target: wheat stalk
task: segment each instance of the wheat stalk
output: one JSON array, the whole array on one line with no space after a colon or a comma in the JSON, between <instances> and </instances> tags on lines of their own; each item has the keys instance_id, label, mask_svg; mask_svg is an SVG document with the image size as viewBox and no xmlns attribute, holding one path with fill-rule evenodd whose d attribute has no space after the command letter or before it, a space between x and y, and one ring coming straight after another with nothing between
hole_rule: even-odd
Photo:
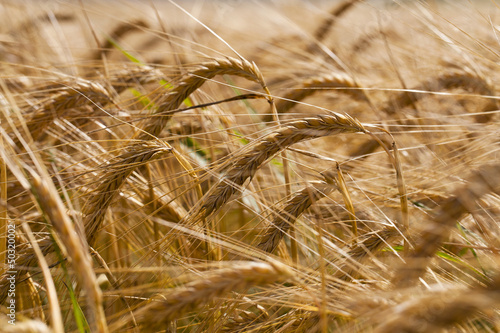
<instances>
[{"instance_id":1,"label":"wheat stalk","mask_svg":"<svg viewBox=\"0 0 500 333\"><path fill-rule=\"evenodd\" d=\"M64 206L54 185L41 177L32 170L31 175L33 191L37 195L40 206L44 213L48 216L66 249L76 273L77 277L86 293L90 310L90 322L92 329L103 333L108 332L106 320L102 304L102 293L97 283L90 256L88 252L85 248L87 244L82 242L82 238L79 237L73 224L66 213Z\"/></svg>"}]
</instances>

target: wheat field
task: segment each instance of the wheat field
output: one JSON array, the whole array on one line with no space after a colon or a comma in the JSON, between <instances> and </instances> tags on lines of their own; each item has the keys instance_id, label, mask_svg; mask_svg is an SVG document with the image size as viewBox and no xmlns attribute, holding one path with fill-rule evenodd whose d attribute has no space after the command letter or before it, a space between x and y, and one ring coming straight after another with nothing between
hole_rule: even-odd
<instances>
[{"instance_id":1,"label":"wheat field","mask_svg":"<svg viewBox=\"0 0 500 333\"><path fill-rule=\"evenodd\" d=\"M152 0L148 1L4 1L0 1L0 236L1 283L0 288L0 331L5 332L415 332L500 332L500 120L499 109L500 77L500 3L496 1L374 1L370 0L318 1L295 0L255 1Z\"/></svg>"}]
</instances>

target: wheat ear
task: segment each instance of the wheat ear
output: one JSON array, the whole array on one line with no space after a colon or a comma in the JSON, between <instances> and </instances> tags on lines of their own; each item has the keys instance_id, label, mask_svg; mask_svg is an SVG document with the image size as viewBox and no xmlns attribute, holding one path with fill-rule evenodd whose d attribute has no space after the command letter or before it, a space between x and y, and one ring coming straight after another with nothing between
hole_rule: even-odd
<instances>
[{"instance_id":1,"label":"wheat ear","mask_svg":"<svg viewBox=\"0 0 500 333\"><path fill-rule=\"evenodd\" d=\"M239 76L258 83L262 86L264 90L268 91L263 76L255 64L242 59L228 58L224 59L217 59L214 61L203 63L183 77L168 94L166 98L151 117L149 121L145 126L139 137L140 140L150 140L155 137L159 136L171 117L166 111L174 110L178 109L185 99L204 84L208 80L218 75L232 75Z\"/></svg>"},{"instance_id":2,"label":"wheat ear","mask_svg":"<svg viewBox=\"0 0 500 333\"><path fill-rule=\"evenodd\" d=\"M438 210L433 220L424 230L419 238L421 241L416 246L414 250L407 258L413 263L411 268L406 267L402 269L403 271L396 275L395 283L402 285L410 284L424 273L430 258L438 249L442 242L447 236L455 223L463 218L466 213L474 210L476 200L489 192L500 193L500 164L484 166L475 172L469 177L465 186L455 191L454 195L443 204Z\"/></svg>"},{"instance_id":3,"label":"wheat ear","mask_svg":"<svg viewBox=\"0 0 500 333\"><path fill-rule=\"evenodd\" d=\"M141 142L130 145L126 150L111 163L104 166L104 172L100 179L100 183L88 200L83 208L83 213L85 217L85 234L89 245L93 246L97 237L107 209L128 177L136 168L162 156L166 153L173 151L167 144L151 141L149 142Z\"/></svg>"},{"instance_id":4,"label":"wheat ear","mask_svg":"<svg viewBox=\"0 0 500 333\"><path fill-rule=\"evenodd\" d=\"M316 41L321 42L326 37L329 32L333 28L335 21L351 9L353 5L354 5L361 0L347 0L336 6L330 11L328 18L324 20L316 30L314 34Z\"/></svg>"},{"instance_id":5,"label":"wheat ear","mask_svg":"<svg viewBox=\"0 0 500 333\"><path fill-rule=\"evenodd\" d=\"M355 244L353 246L347 253L346 258L347 261L341 265L339 270L336 276L340 279L348 281L351 280L359 275L359 269L363 264L368 256L377 252L383 248L392 239L400 235L400 232L396 229L392 227L388 227L388 228L375 232L367 236L362 240Z\"/></svg>"},{"instance_id":6,"label":"wheat ear","mask_svg":"<svg viewBox=\"0 0 500 333\"><path fill-rule=\"evenodd\" d=\"M148 23L142 20L138 20L131 22L125 22L119 25L114 29L100 46L99 48L95 53L92 58L97 60L103 58L112 50L114 45L116 45L117 41L126 35L130 33L141 29L142 28L147 28L149 27Z\"/></svg>"},{"instance_id":7,"label":"wheat ear","mask_svg":"<svg viewBox=\"0 0 500 333\"><path fill-rule=\"evenodd\" d=\"M307 79L303 82L300 88L294 89L292 90L276 103L276 109L278 114L282 114L287 112L294 107L297 103L318 92L328 89L335 89L336 91L350 95L360 100L369 101L364 91L359 89L360 88L356 81L346 74L340 73L334 73ZM263 117L262 121L269 122L273 120L273 115L268 114Z\"/></svg>"},{"instance_id":8,"label":"wheat ear","mask_svg":"<svg viewBox=\"0 0 500 333\"><path fill-rule=\"evenodd\" d=\"M317 201L331 193L335 189L333 185L322 182L311 182L311 184L298 192L283 205L283 208L274 213L275 217L269 225L263 235L261 241L257 246L261 250L271 253L275 251L284 235L288 230L303 213L306 210Z\"/></svg>"},{"instance_id":9,"label":"wheat ear","mask_svg":"<svg viewBox=\"0 0 500 333\"><path fill-rule=\"evenodd\" d=\"M70 109L77 108L88 105L104 105L112 102L110 95L104 87L97 83L81 79L77 79L76 82L63 88L61 91L45 100L40 106L34 107L27 112L33 116L27 121L26 126L33 139L36 141L50 124L57 118L64 116L64 113ZM14 141L19 145L19 140L15 137Z\"/></svg>"},{"instance_id":10,"label":"wheat ear","mask_svg":"<svg viewBox=\"0 0 500 333\"><path fill-rule=\"evenodd\" d=\"M413 333L440 332L445 328L451 330L453 326L464 322L477 316L481 311L490 310L499 305L499 300L498 296L500 292L498 283L500 276L497 274L492 285L486 287L482 286L477 286L464 290L456 290L436 291L432 292L428 295L412 300L397 304L394 308L384 310L391 313L389 319L375 329L374 333L389 333L404 332ZM380 317L388 318L385 315Z\"/></svg>"},{"instance_id":11,"label":"wheat ear","mask_svg":"<svg viewBox=\"0 0 500 333\"><path fill-rule=\"evenodd\" d=\"M348 115L344 115L333 113L328 115L320 115L314 118L306 118L283 125L280 129L261 139L255 141L250 151L244 153L236 158L222 180L211 190L202 202L201 207L191 214L191 219L206 218L220 209L230 198L247 179L253 177L262 164L286 148L301 141L342 133L367 132L362 124L357 120Z\"/></svg>"},{"instance_id":12,"label":"wheat ear","mask_svg":"<svg viewBox=\"0 0 500 333\"><path fill-rule=\"evenodd\" d=\"M165 75L159 70L153 67L143 65L145 66L141 66L129 67L112 72L109 76L109 82L118 94L122 93L123 91L132 86L144 85L145 84L159 82Z\"/></svg>"},{"instance_id":13,"label":"wheat ear","mask_svg":"<svg viewBox=\"0 0 500 333\"><path fill-rule=\"evenodd\" d=\"M316 332L315 327L318 323L319 319L317 312L298 309L294 310L291 310L278 317L272 317L264 311L257 316L254 312L237 310L236 315L229 319L220 329L221 332L226 333L266 332L284 332L284 328L291 332Z\"/></svg>"},{"instance_id":14,"label":"wheat ear","mask_svg":"<svg viewBox=\"0 0 500 333\"><path fill-rule=\"evenodd\" d=\"M168 322L180 318L184 315L206 304L212 300L222 297L232 291L239 291L247 289L254 286L260 286L291 279L293 275L292 271L285 265L278 263L272 263L250 262L248 263L236 264L231 268L219 270L211 273L199 280L189 283L155 299L137 311L135 315L143 330L149 332L159 329L165 328ZM118 324L122 326L126 323L122 321ZM117 329L120 327L112 327Z\"/></svg>"},{"instance_id":15,"label":"wheat ear","mask_svg":"<svg viewBox=\"0 0 500 333\"><path fill-rule=\"evenodd\" d=\"M417 92L412 92L413 90L420 91L436 91L454 89L459 88L487 96L493 96L496 94L485 79L468 72L460 72L452 71L431 79L407 91L402 92L389 100L381 109L381 111L389 115L394 115L399 108L405 107L410 105L428 94ZM495 99L489 99L489 104L484 108L488 111L498 109L498 105ZM483 122L487 121L486 117Z\"/></svg>"}]
</instances>

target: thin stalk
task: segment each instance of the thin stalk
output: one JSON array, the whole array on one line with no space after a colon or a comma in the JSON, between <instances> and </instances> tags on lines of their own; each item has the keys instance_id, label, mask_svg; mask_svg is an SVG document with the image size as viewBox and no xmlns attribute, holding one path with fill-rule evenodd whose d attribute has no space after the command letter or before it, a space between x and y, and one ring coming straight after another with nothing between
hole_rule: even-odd
<instances>
[{"instance_id":1,"label":"thin stalk","mask_svg":"<svg viewBox=\"0 0 500 333\"><path fill-rule=\"evenodd\" d=\"M352 230L354 237L353 243L358 239L357 221L353 204L344 178L339 164L337 162L337 182L338 188L341 193L348 212L351 223Z\"/></svg>"},{"instance_id":2,"label":"thin stalk","mask_svg":"<svg viewBox=\"0 0 500 333\"><path fill-rule=\"evenodd\" d=\"M393 142L392 146L394 153L395 166L397 178L397 182L398 190L400 198L402 219L403 232L406 236L409 228L409 222L408 201L405 182L403 177L399 151L395 142ZM407 238L405 236L404 243L404 253L405 255L409 253L409 246Z\"/></svg>"}]
</instances>

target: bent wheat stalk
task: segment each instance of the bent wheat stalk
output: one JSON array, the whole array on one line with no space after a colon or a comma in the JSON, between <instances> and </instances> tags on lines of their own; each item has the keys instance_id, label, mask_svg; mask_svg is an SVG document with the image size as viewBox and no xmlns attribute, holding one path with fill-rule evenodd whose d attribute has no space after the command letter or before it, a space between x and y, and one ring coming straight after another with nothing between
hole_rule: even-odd
<instances>
[{"instance_id":1,"label":"bent wheat stalk","mask_svg":"<svg viewBox=\"0 0 500 333\"><path fill-rule=\"evenodd\" d=\"M34 172L31 172L32 187L32 191L37 195L40 206L43 211L47 215L65 247L70 258L78 279L86 293L90 310L90 323L92 329L103 333L108 332L106 320L102 304L102 293L98 285L95 273L92 267L92 262L89 254L85 248L87 244L82 241L75 229L74 224L70 221L65 208L54 185Z\"/></svg>"}]
</instances>

